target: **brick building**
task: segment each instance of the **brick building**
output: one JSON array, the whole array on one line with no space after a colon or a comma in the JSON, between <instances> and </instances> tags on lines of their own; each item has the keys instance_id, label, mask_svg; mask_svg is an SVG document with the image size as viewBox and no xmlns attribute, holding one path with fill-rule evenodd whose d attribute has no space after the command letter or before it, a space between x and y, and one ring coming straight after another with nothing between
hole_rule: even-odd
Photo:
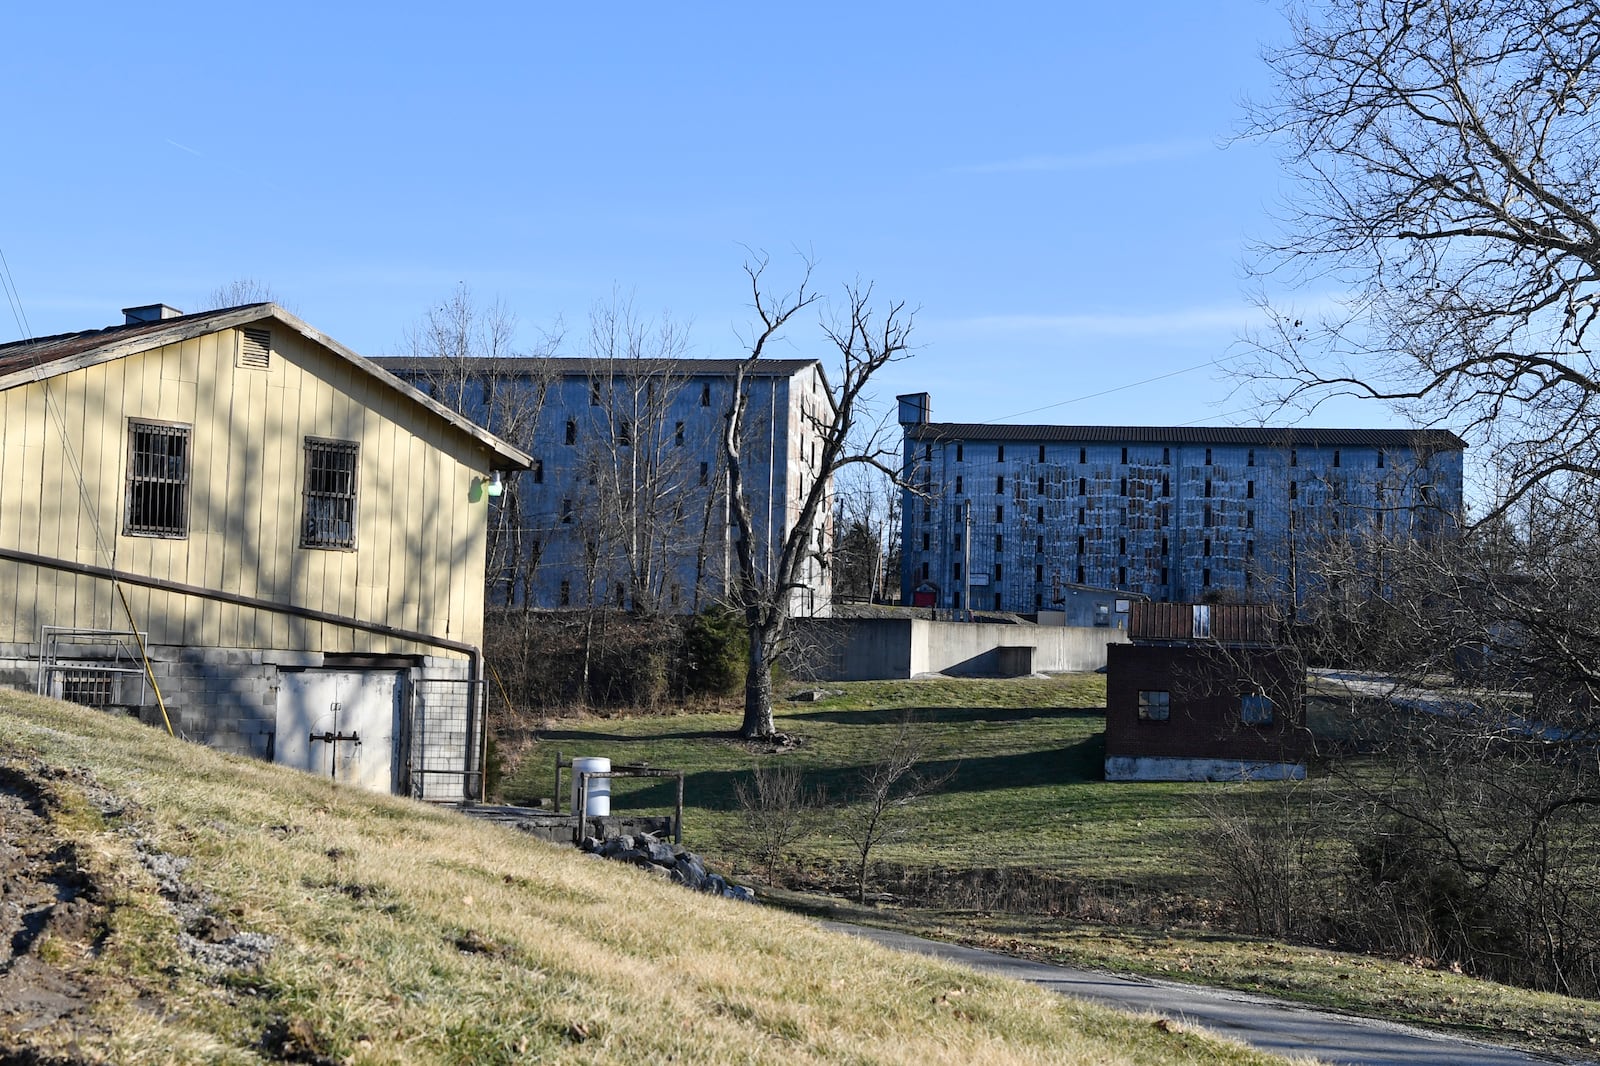
<instances>
[{"instance_id":1,"label":"brick building","mask_svg":"<svg viewBox=\"0 0 1600 1066\"><path fill-rule=\"evenodd\" d=\"M1461 515L1463 440L1439 430L1071 426L941 423L930 420L927 393L899 397L908 490L902 513L902 601L932 597L937 607L1035 612L1059 605L1063 587L1076 584L1126 590L1159 601L1287 602L1303 595L1313 577L1317 553L1332 539L1370 537L1426 537L1454 528Z\"/></svg>"},{"instance_id":2,"label":"brick building","mask_svg":"<svg viewBox=\"0 0 1600 1066\"><path fill-rule=\"evenodd\" d=\"M1204 605L1137 603L1132 606L1128 632L1132 642L1107 646L1107 704L1105 774L1108 780L1275 780L1303 778L1308 736L1305 730L1305 669L1293 649L1282 644L1271 609L1260 605Z\"/></svg>"}]
</instances>

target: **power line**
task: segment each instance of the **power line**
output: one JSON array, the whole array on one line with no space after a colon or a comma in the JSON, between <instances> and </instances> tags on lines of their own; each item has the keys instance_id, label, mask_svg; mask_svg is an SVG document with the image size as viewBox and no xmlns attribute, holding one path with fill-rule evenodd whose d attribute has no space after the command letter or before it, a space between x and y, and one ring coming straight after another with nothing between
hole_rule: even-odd
<instances>
[{"instance_id":1,"label":"power line","mask_svg":"<svg viewBox=\"0 0 1600 1066\"><path fill-rule=\"evenodd\" d=\"M31 339L32 335L31 327L28 323L7 262L2 249L0 249L0 281L3 285L6 296L23 340Z\"/></svg>"},{"instance_id":2,"label":"power line","mask_svg":"<svg viewBox=\"0 0 1600 1066\"><path fill-rule=\"evenodd\" d=\"M1223 365L1224 359L1219 358L1151 377L1143 380L1117 386L1094 393L1076 397L1039 407L998 417L989 421L999 422L1088 400L1102 397L1142 386L1198 370Z\"/></svg>"}]
</instances>

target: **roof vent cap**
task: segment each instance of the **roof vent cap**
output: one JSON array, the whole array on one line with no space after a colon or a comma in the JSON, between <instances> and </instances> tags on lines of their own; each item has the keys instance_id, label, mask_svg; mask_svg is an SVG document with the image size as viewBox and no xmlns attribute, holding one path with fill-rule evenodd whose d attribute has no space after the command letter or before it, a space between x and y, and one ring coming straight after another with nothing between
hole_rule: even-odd
<instances>
[{"instance_id":1,"label":"roof vent cap","mask_svg":"<svg viewBox=\"0 0 1600 1066\"><path fill-rule=\"evenodd\" d=\"M159 321L181 317L183 312L170 306L158 303L154 304L123 308L122 311L125 317L125 325L132 325Z\"/></svg>"}]
</instances>

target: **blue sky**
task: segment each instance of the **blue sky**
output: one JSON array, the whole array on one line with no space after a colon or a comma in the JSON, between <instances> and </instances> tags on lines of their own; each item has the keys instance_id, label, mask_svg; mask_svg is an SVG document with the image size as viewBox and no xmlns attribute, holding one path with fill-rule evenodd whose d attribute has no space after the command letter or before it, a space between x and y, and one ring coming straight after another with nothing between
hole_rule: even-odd
<instances>
[{"instance_id":1,"label":"blue sky","mask_svg":"<svg viewBox=\"0 0 1600 1066\"><path fill-rule=\"evenodd\" d=\"M1167 424L1252 422L1255 412L1223 373L1254 313L1241 268L1251 238L1270 237L1285 187L1269 145L1225 143L1240 124L1240 99L1271 92L1259 50L1285 33L1278 7L1253 0L1207 5L950 4L448 5L28 5L6 15L7 166L0 168L0 244L33 335L110 325L122 306L160 301L191 310L218 286L240 277L263 280L307 321L366 355L398 352L407 327L461 283L517 313L526 343L559 319L577 336L592 305L620 289L642 310L691 322L695 355L733 355L749 315L741 266L748 247L769 252L774 276L791 276L802 248L827 287L858 277L917 308L918 357L886 373L880 392L929 391L937 420ZM1319 414L1320 424L1391 424L1385 410L1344 407ZM809 320L791 330L785 354L827 356ZM0 340L24 331L0 309Z\"/></svg>"}]
</instances>

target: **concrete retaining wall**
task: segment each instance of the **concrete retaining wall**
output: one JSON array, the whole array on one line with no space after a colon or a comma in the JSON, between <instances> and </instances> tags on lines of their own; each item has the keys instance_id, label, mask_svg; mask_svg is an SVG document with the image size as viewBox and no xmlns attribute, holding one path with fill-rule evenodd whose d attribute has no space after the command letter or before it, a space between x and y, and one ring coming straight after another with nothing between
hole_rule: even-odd
<instances>
[{"instance_id":1,"label":"concrete retaining wall","mask_svg":"<svg viewBox=\"0 0 1600 1066\"><path fill-rule=\"evenodd\" d=\"M1071 672L1101 669L1107 662L1106 644L1127 642L1126 632L1100 627L1069 627L948 622L898 618L894 619L838 619L796 620L794 642L786 662L791 674L802 679L839 681L901 679L928 673L945 673L964 676L1012 676L1030 665L1033 672Z\"/></svg>"}]
</instances>

